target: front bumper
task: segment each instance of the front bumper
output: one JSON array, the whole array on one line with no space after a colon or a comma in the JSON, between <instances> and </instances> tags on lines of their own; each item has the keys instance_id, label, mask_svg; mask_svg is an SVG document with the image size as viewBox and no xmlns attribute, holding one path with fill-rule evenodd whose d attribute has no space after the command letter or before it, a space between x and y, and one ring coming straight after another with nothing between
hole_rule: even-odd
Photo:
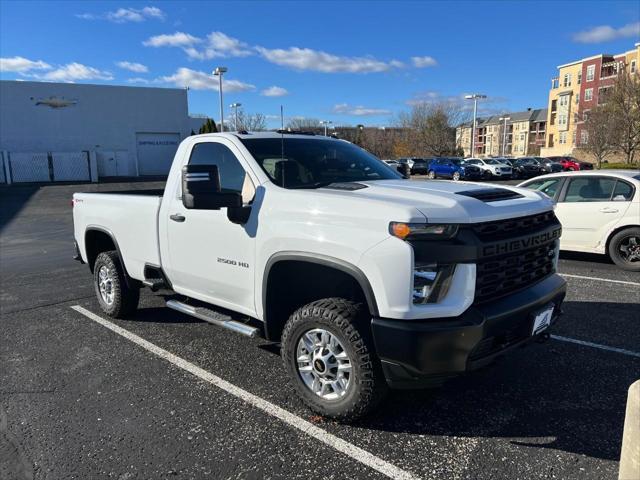
<instances>
[{"instance_id":1,"label":"front bumper","mask_svg":"<svg viewBox=\"0 0 640 480\"><path fill-rule=\"evenodd\" d=\"M553 274L528 288L490 303L472 306L459 317L424 320L398 320L374 318L372 322L372 330L377 353L381 361L387 383L393 388L414 388L437 384L451 377L486 365L496 357L511 349L529 342L545 334L531 335L534 314L550 304L554 305L553 325L560 315L562 302L566 292L566 283L558 274Z\"/></svg>"}]
</instances>

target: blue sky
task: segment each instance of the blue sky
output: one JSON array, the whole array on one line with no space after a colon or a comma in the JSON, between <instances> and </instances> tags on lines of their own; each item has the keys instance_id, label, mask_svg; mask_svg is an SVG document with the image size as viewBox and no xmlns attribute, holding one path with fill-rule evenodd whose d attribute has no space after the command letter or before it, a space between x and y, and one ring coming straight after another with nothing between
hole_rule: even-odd
<instances>
[{"instance_id":1,"label":"blue sky","mask_svg":"<svg viewBox=\"0 0 640 480\"><path fill-rule=\"evenodd\" d=\"M639 41L640 17L639 1L617 2L481 2L172 2L168 1L48 2L1 0L0 5L0 78L167 87L189 85L189 112L209 114L218 119L217 83L207 75L217 64L229 67L225 79L225 104L241 102L249 113L259 112L268 115L273 126L282 103L287 117L301 116L331 120L336 124L392 125L398 113L416 102L461 101L465 93L480 92L489 97L483 108L489 111L512 111L545 107L551 77L559 64L600 53L619 53L630 49Z\"/></svg>"}]
</instances>

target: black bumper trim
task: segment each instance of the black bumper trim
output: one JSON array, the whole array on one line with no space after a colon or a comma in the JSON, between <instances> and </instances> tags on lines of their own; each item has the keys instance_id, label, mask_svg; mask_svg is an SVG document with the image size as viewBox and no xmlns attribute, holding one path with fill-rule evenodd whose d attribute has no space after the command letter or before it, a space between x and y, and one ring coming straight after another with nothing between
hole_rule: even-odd
<instances>
[{"instance_id":1,"label":"black bumper trim","mask_svg":"<svg viewBox=\"0 0 640 480\"><path fill-rule=\"evenodd\" d=\"M547 305L554 304L555 308L552 324L557 321L566 292L566 283L559 275L554 274L524 290L488 303L472 306L458 317L421 320L400 320L377 318L372 319L372 330L378 356L381 360L386 379L389 385L396 388L413 388L440 382L445 379L485 365L498 356L516 347L527 343L536 338L530 335L534 314Z\"/></svg>"}]
</instances>

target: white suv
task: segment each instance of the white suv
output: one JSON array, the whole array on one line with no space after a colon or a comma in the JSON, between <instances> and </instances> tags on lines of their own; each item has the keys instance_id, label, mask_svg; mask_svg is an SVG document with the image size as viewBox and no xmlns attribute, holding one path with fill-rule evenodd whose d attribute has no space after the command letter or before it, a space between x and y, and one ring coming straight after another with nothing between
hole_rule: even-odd
<instances>
[{"instance_id":1,"label":"white suv","mask_svg":"<svg viewBox=\"0 0 640 480\"><path fill-rule=\"evenodd\" d=\"M512 168L511 166L496 159L490 159L470 158L465 160L465 163L478 166L483 172L484 178L491 178L495 177L510 178L512 175Z\"/></svg>"}]
</instances>

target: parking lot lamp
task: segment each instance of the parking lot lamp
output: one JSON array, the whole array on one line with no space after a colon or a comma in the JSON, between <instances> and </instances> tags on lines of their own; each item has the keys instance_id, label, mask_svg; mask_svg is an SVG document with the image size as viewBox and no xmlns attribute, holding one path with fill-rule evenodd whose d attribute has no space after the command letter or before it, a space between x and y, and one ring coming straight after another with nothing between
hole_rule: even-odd
<instances>
[{"instance_id":1,"label":"parking lot lamp","mask_svg":"<svg viewBox=\"0 0 640 480\"><path fill-rule=\"evenodd\" d=\"M235 102L230 105L231 108L234 108L234 125L236 133L238 130L238 108L239 107L243 104Z\"/></svg>"},{"instance_id":2,"label":"parking lot lamp","mask_svg":"<svg viewBox=\"0 0 640 480\"><path fill-rule=\"evenodd\" d=\"M477 109L477 103L478 99L484 99L488 97L482 94L473 94L471 95L466 95L464 99L473 100L474 102L473 115L473 119L471 137L471 156L474 156L475 138L476 125Z\"/></svg>"},{"instance_id":3,"label":"parking lot lamp","mask_svg":"<svg viewBox=\"0 0 640 480\"><path fill-rule=\"evenodd\" d=\"M320 121L320 124L323 125L324 125L324 136L327 136L327 131L328 125L332 124L334 122L326 120L328 121Z\"/></svg>"},{"instance_id":4,"label":"parking lot lamp","mask_svg":"<svg viewBox=\"0 0 640 480\"><path fill-rule=\"evenodd\" d=\"M223 104L223 95L222 78L223 74L227 72L227 67L219 66L212 72L214 76L218 76L219 84L219 91L220 113L220 132L224 132L224 127Z\"/></svg>"},{"instance_id":5,"label":"parking lot lamp","mask_svg":"<svg viewBox=\"0 0 640 480\"><path fill-rule=\"evenodd\" d=\"M503 141L502 144L502 156L504 157L506 153L506 147L507 127L507 121L511 119L511 117L507 116L503 117L499 117L499 121L504 121Z\"/></svg>"}]
</instances>

